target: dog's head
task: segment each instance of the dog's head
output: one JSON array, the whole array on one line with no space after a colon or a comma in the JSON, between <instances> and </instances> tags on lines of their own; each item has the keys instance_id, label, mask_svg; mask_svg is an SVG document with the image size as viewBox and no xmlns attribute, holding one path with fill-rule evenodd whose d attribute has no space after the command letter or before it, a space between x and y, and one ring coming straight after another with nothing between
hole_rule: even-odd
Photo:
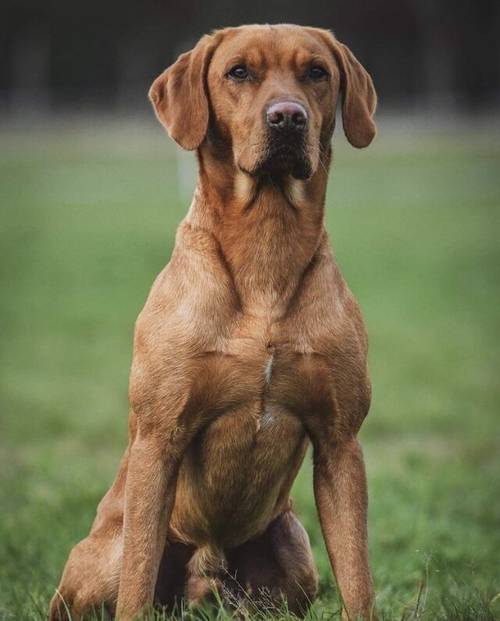
<instances>
[{"instance_id":1,"label":"dog's head","mask_svg":"<svg viewBox=\"0 0 500 621\"><path fill-rule=\"evenodd\" d=\"M364 147L370 144L376 132L373 116L376 104L376 95L371 78L349 49L326 30L288 25L272 26L248 26L225 29L203 37L191 51L181 55L178 60L155 80L150 91L150 97L158 117L172 138L186 149L193 150L205 144L219 151L221 157L231 157L237 167L250 175L270 174L277 175L291 174L296 178L307 179L317 170L322 151L327 151L334 127L337 98L341 94L344 132L354 147Z\"/></svg>"}]
</instances>

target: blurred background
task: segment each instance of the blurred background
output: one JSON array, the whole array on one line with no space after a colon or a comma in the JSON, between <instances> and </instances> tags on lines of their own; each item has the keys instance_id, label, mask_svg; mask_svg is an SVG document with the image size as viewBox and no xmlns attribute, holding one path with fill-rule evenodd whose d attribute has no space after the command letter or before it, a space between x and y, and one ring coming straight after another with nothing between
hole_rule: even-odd
<instances>
[{"instance_id":1,"label":"blurred background","mask_svg":"<svg viewBox=\"0 0 500 621\"><path fill-rule=\"evenodd\" d=\"M1 20L0 103L7 112L31 111L38 114L91 109L128 111L145 109L144 93L155 75L207 31L224 26L258 22L288 22L332 28L340 39L348 41L372 74L380 92L382 105L409 112L442 109L473 113L498 106L500 98L500 6L496 0L373 0L366 4L358 0L338 0L330 2L287 0L240 2L221 0L215 3L192 0L180 2L145 0L141 2L110 0L105 3L94 0L77 4L51 1L42 3L34 0L4 0Z\"/></svg>"},{"instance_id":2,"label":"blurred background","mask_svg":"<svg viewBox=\"0 0 500 621\"><path fill-rule=\"evenodd\" d=\"M374 388L372 410L361 432L369 476L371 555L382 620L485 621L499 620L500 480L499 388L500 284L500 154L498 109L500 101L500 3L490 0L378 0L210 2L120 1L74 3L4 0L0 12L0 503L0 620L41 620L71 546L87 534L99 500L110 485L127 438L127 385L134 322L153 280L169 258L177 226L187 209L195 182L194 156L174 147L156 121L145 95L153 78L205 32L222 26L256 22L293 22L331 28L371 72L379 95L378 137L368 150L356 151L348 146L339 125L334 140L335 160L327 199L326 222L340 267L363 308L371 342L370 363ZM321 575L321 596L313 611L317 617L337 619L339 605L316 517L308 458L293 491L297 509L310 535Z\"/></svg>"}]
</instances>

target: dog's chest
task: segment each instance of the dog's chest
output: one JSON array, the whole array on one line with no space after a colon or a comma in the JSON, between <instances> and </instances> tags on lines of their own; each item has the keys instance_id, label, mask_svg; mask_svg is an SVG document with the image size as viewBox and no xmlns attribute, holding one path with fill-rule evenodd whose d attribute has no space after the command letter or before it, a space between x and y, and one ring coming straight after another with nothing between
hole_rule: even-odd
<instances>
[{"instance_id":1,"label":"dog's chest","mask_svg":"<svg viewBox=\"0 0 500 621\"><path fill-rule=\"evenodd\" d=\"M274 516L281 497L286 498L287 482L291 485L292 478L303 458L306 439L306 432L300 417L271 396L275 374L275 355L268 355L260 366L260 381L249 382L249 377L256 381L258 374L251 364L246 374L234 375L235 391L227 391L224 398L228 406L218 413L196 438L184 463L183 470L184 489L188 489L191 497L190 506L200 506L200 513L204 515L211 533L215 532L225 545L237 545L261 531ZM241 390L241 383L246 383L245 391Z\"/></svg>"},{"instance_id":2,"label":"dog's chest","mask_svg":"<svg viewBox=\"0 0 500 621\"><path fill-rule=\"evenodd\" d=\"M317 407L319 402L330 400L331 375L325 357L309 352L301 351L297 345L289 340L276 338L253 338L244 336L227 342L223 351L213 354L207 362L210 366L210 371L205 375L209 378L214 411L222 413L251 404L258 404L258 412L254 412L259 432L267 431L277 423L276 410L283 411L300 418L312 407ZM213 386L219 386L219 391L213 390Z\"/></svg>"},{"instance_id":3,"label":"dog's chest","mask_svg":"<svg viewBox=\"0 0 500 621\"><path fill-rule=\"evenodd\" d=\"M318 401L326 398L320 387L320 383L328 384L324 377L321 363L314 355L299 352L294 344L284 339L268 338L264 331L262 338L240 332L237 338L226 343L222 351L212 351L205 357L206 371L199 374L208 379L198 385L209 414L208 421L193 443L183 464L181 480L186 507L198 507L207 525L196 524L196 528L216 532L225 545L236 545L262 531L287 497L290 486L303 458L307 442L305 420L309 409L317 410ZM187 527L179 504L179 513L176 523L182 523L185 531ZM233 533L228 524L245 525L244 533L239 525ZM194 533L193 525L192 539L202 536Z\"/></svg>"},{"instance_id":4,"label":"dog's chest","mask_svg":"<svg viewBox=\"0 0 500 621\"><path fill-rule=\"evenodd\" d=\"M297 388L300 384L301 368L284 349L270 344L260 350L249 345L243 351L239 342L240 351L238 355L226 357L218 372L227 374L225 379L230 378L230 382L225 381L223 390L214 395L216 412L205 438L217 446L221 437L226 450L234 450L239 461L242 451L257 461L271 461L277 465L281 462L286 463L305 433L300 413L296 407L297 401ZM218 383L217 375L211 377Z\"/></svg>"}]
</instances>

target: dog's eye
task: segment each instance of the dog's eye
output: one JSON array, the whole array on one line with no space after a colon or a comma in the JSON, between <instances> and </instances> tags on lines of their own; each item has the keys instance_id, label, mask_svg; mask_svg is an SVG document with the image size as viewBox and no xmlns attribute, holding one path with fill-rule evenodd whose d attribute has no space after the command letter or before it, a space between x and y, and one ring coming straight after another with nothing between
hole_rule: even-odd
<instances>
[{"instance_id":1,"label":"dog's eye","mask_svg":"<svg viewBox=\"0 0 500 621\"><path fill-rule=\"evenodd\" d=\"M243 81L249 78L249 73L245 65L239 64L231 68L227 74L228 77L236 81Z\"/></svg>"},{"instance_id":2,"label":"dog's eye","mask_svg":"<svg viewBox=\"0 0 500 621\"><path fill-rule=\"evenodd\" d=\"M231 68L227 74L227 76L236 81L242 81L248 78L249 74L247 69L245 65L239 64Z\"/></svg>"},{"instance_id":3,"label":"dog's eye","mask_svg":"<svg viewBox=\"0 0 500 621\"><path fill-rule=\"evenodd\" d=\"M315 81L319 81L324 79L328 77L329 75L328 73L322 66L318 65L312 65L309 69L308 73L308 77L313 80Z\"/></svg>"}]
</instances>

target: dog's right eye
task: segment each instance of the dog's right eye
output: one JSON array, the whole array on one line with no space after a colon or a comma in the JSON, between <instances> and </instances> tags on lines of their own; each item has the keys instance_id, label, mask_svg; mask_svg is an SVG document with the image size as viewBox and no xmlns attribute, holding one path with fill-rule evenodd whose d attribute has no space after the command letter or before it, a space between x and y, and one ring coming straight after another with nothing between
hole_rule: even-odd
<instances>
[{"instance_id":1,"label":"dog's right eye","mask_svg":"<svg viewBox=\"0 0 500 621\"><path fill-rule=\"evenodd\" d=\"M320 65L314 65L309 68L308 75L313 81L320 81L325 79L329 77L328 72Z\"/></svg>"},{"instance_id":2,"label":"dog's right eye","mask_svg":"<svg viewBox=\"0 0 500 621\"><path fill-rule=\"evenodd\" d=\"M243 81L249 78L249 73L245 65L239 64L233 67L228 71L227 76L235 81Z\"/></svg>"}]
</instances>

